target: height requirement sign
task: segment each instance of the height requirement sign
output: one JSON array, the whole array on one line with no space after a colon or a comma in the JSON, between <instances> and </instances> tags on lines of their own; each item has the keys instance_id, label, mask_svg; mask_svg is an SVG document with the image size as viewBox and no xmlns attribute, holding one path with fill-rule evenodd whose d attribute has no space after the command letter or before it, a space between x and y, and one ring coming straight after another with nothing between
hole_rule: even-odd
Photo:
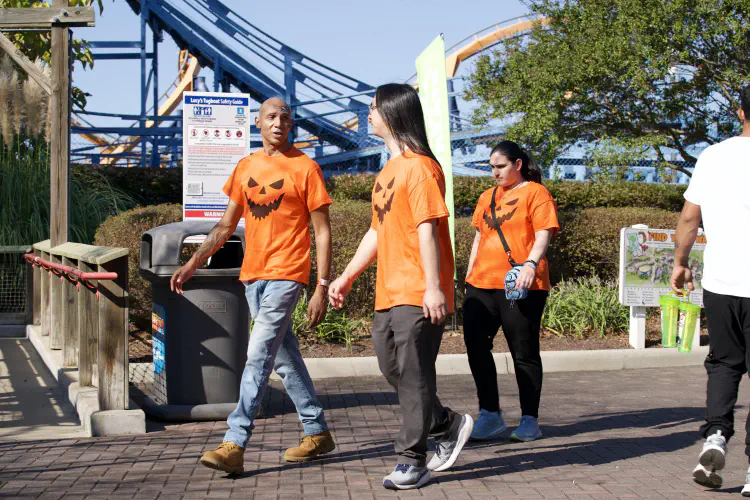
<instances>
[{"instance_id":1,"label":"height requirement sign","mask_svg":"<svg viewBox=\"0 0 750 500\"><path fill-rule=\"evenodd\" d=\"M183 220L219 220L223 215L229 198L222 192L222 188L239 160L249 155L249 95L236 93L185 92L183 98Z\"/></svg>"}]
</instances>

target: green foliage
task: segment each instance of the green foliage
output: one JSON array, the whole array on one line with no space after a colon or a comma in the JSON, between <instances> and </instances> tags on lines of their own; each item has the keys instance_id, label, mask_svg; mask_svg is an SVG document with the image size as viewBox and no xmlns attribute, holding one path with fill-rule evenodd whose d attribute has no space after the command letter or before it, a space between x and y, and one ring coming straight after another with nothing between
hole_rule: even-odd
<instances>
[{"instance_id":1,"label":"green foliage","mask_svg":"<svg viewBox=\"0 0 750 500\"><path fill-rule=\"evenodd\" d=\"M0 245L27 245L49 238L50 182L49 152L47 144L39 137L16 136L11 147L0 146L0 198L2 205L0 212ZM92 243L98 226L110 216L135 205L135 201L126 194L110 185L107 178L96 170L73 170L70 181L70 240L82 243Z\"/></svg>"},{"instance_id":2,"label":"green foliage","mask_svg":"<svg viewBox=\"0 0 750 500\"><path fill-rule=\"evenodd\" d=\"M32 61L39 59L48 64L51 64L51 36L49 31L29 31L25 32L7 33L6 35L23 54ZM94 63L93 56L87 42L83 40L74 38L71 44L72 56L74 60L80 62L83 68L93 68ZM43 2L36 0L0 0L0 8L50 8L51 2ZM86 107L86 95L80 88L72 87L72 100L74 105L81 109ZM70 0L69 5L74 6L90 6L96 3L100 14L104 11L102 0ZM21 77L24 81L26 77L24 73Z\"/></svg>"},{"instance_id":3,"label":"green foliage","mask_svg":"<svg viewBox=\"0 0 750 500\"><path fill-rule=\"evenodd\" d=\"M611 208L589 208L561 211L560 215L562 230L552 243L548 253L553 284L566 279L559 293L576 291L575 284L591 289L585 299L593 309L574 312L578 322L584 316L589 323L588 329L579 326L570 326L562 312L549 317L549 327L556 331L581 333L619 331L619 323L614 323L599 310L612 303L609 295L603 296L609 284L604 282L615 280L617 276L620 228L643 222L651 227L668 228L676 227L678 213L651 208L615 207ZM130 248L129 260L131 297L130 302L131 320L147 329L151 306L150 285L137 275L141 233L157 226L181 220L181 205L167 204L152 207L138 208L108 219L97 233L96 244ZM293 316L294 330L302 337L315 337L323 341L350 343L352 337L366 326L361 322L372 317L376 278L376 265L372 264L356 281L341 311L329 311L325 322L313 332L306 331L307 298L302 299ZM363 201L336 202L331 209L332 236L334 244L331 278L338 276L353 256L359 243L370 226L370 204ZM468 216L456 219L456 255L457 277L456 302L459 317L464 296L464 280L475 231ZM571 297L548 306L569 311L576 303ZM312 262L312 281L317 277L315 253L313 245ZM569 281L594 276L603 281ZM613 306L611 313L617 317L619 309ZM307 287L305 298L312 291L312 287Z\"/></svg>"},{"instance_id":4,"label":"green foliage","mask_svg":"<svg viewBox=\"0 0 750 500\"><path fill-rule=\"evenodd\" d=\"M561 211L577 208L612 207L651 207L674 211L679 211L683 207L685 186L665 184L654 184L635 182L580 182L559 180L553 181L547 180L543 183L552 195ZM471 215L481 194L495 185L490 175L486 177L454 177L454 200L457 216ZM369 202L371 193L375 180L375 175L367 174L333 176L329 182L329 191L334 200L361 200Z\"/></svg>"},{"instance_id":5,"label":"green foliage","mask_svg":"<svg viewBox=\"0 0 750 500\"><path fill-rule=\"evenodd\" d=\"M142 233L155 227L182 220L182 205L170 204L136 208L108 218L99 228L96 232L95 245L129 248L128 260L129 272L129 305L131 321L143 328L148 328L151 316L151 285L138 275L140 256L140 244Z\"/></svg>"},{"instance_id":6,"label":"green foliage","mask_svg":"<svg viewBox=\"0 0 750 500\"><path fill-rule=\"evenodd\" d=\"M620 232L621 228L639 224L645 224L653 228L675 228L679 217L678 213L658 209L648 208L622 207L618 208L592 208L559 213L561 230L551 244L547 255L550 262L551 279L553 283L565 279L595 275L605 280L616 280L618 271Z\"/></svg>"},{"instance_id":7,"label":"green foliage","mask_svg":"<svg viewBox=\"0 0 750 500\"><path fill-rule=\"evenodd\" d=\"M629 322L629 309L619 303L617 281L604 281L595 276L586 278L578 278L573 280L560 282L551 289L542 321L543 327L559 336L570 334L580 338L587 334L595 333L602 337L608 334L620 334L627 331Z\"/></svg>"},{"instance_id":8,"label":"green foliage","mask_svg":"<svg viewBox=\"0 0 750 500\"><path fill-rule=\"evenodd\" d=\"M98 170L108 178L112 185L127 192L143 205L157 205L165 203L182 203L182 168L150 168L132 167L128 168L116 167L103 167Z\"/></svg>"},{"instance_id":9,"label":"green foliage","mask_svg":"<svg viewBox=\"0 0 750 500\"><path fill-rule=\"evenodd\" d=\"M576 208L613 207L649 207L675 211L681 210L684 200L685 186L666 184L652 184L637 182L582 182L559 180L553 181L545 180L544 184L554 197L559 209L563 211ZM167 203L182 203L182 168L160 169L134 167L128 168L106 167L98 170L108 178L111 185L124 191L144 205ZM370 202L375 178L374 174L335 175L327 180L327 188L334 201L334 209L342 203L359 202ZM488 177L454 177L454 198L457 216L468 216L473 213L479 196L486 190L494 186L493 178ZM360 216L370 217L369 208L361 208Z\"/></svg>"},{"instance_id":10,"label":"green foliage","mask_svg":"<svg viewBox=\"0 0 750 500\"><path fill-rule=\"evenodd\" d=\"M365 319L353 319L341 310L329 308L324 320L312 330L308 328L307 311L309 304L309 294L305 291L297 304L293 313L293 328L296 335L302 338L314 338L323 343L331 343L344 344L350 349L353 341L364 332L366 325Z\"/></svg>"},{"instance_id":11,"label":"green foliage","mask_svg":"<svg viewBox=\"0 0 750 500\"><path fill-rule=\"evenodd\" d=\"M491 118L520 117L506 129L506 137L527 144L545 164L569 147L583 143L600 152L598 162L603 161L602 152L610 152L615 165L655 155L664 167L686 171L666 158L666 148L676 150L685 160L694 161L693 147L714 143L736 133L741 126L734 111L739 108L739 91L750 75L750 39L746 36L750 21L750 0L529 0L532 12L549 19L549 25L535 27L529 36L510 39L491 55L479 58L466 97L477 99L480 105L474 117L477 124Z\"/></svg>"}]
</instances>

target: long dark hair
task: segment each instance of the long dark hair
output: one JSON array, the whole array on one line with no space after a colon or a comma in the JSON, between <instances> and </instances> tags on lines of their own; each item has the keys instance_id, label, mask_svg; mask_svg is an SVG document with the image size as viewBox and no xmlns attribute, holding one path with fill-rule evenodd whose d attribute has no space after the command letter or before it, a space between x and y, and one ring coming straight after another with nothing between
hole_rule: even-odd
<instances>
[{"instance_id":1,"label":"long dark hair","mask_svg":"<svg viewBox=\"0 0 750 500\"><path fill-rule=\"evenodd\" d=\"M424 116L418 93L412 86L405 84L390 83L378 87L375 94L377 109L391 134L402 149L408 148L413 152L430 158L440 165L437 159L429 146L426 131Z\"/></svg>"},{"instance_id":2,"label":"long dark hair","mask_svg":"<svg viewBox=\"0 0 750 500\"><path fill-rule=\"evenodd\" d=\"M492 150L490 156L496 153L501 154L509 159L514 164L519 158L522 161L521 174L524 180L531 181L542 184L542 172L535 160L515 142L509 140L505 140L497 144Z\"/></svg>"}]
</instances>

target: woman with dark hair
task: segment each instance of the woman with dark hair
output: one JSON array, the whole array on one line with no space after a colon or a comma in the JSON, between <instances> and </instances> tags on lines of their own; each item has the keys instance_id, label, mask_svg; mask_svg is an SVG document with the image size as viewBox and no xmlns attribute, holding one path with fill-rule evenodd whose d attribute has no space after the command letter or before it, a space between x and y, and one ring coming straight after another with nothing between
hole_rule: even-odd
<instances>
[{"instance_id":1,"label":"woman with dark hair","mask_svg":"<svg viewBox=\"0 0 750 500\"><path fill-rule=\"evenodd\" d=\"M370 109L369 121L373 127L373 133L383 139L391 157L377 177L372 194L372 224L343 273L330 286L329 297L333 307L341 308L354 280L377 258L377 275L374 319L372 336L381 372L397 392L403 415L403 423L394 443L398 461L394 471L384 478L383 485L390 489L419 488L429 480L431 470L442 471L452 466L471 433L473 421L469 415L462 416L441 405L437 396L435 363L442 337L445 316L453 311L453 286L454 264L447 219L449 213L445 203L445 176L428 144L423 113L418 94L410 85L389 83L378 88ZM428 434L438 441L437 451L427 465L426 460Z\"/></svg>"},{"instance_id":2,"label":"woman with dark hair","mask_svg":"<svg viewBox=\"0 0 750 500\"><path fill-rule=\"evenodd\" d=\"M486 191L480 196L472 221L476 231L468 266L466 282L466 295L463 307L464 338L470 367L477 387L480 413L470 439L484 440L496 437L507 429L500 410L496 369L492 353L493 341L500 327L503 331L513 359L519 392L522 415L520 424L510 436L512 440L529 441L542 437L537 420L542 384L542 368L539 336L542 316L550 286L548 263L544 256L551 239L559 229L556 206L551 195L541 182L541 171L533 160L513 141L503 141L492 149L490 163L497 186ZM515 288L510 283L506 291L506 276L515 277Z\"/></svg>"}]
</instances>

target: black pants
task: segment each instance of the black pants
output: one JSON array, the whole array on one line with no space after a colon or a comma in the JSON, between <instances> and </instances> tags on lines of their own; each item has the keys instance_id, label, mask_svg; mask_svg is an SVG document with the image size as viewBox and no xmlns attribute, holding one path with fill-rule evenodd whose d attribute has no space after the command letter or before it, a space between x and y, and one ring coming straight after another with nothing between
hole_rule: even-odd
<instances>
[{"instance_id":1,"label":"black pants","mask_svg":"<svg viewBox=\"0 0 750 500\"><path fill-rule=\"evenodd\" d=\"M424 466L426 461L428 435L438 440L456 430L461 424L461 416L441 404L437 394L435 364L445 324L435 325L425 318L421 307L405 305L375 312L373 328L373 342L381 372L397 392L403 416L403 422L395 441L395 451L400 456L397 463Z\"/></svg>"},{"instance_id":2,"label":"black pants","mask_svg":"<svg viewBox=\"0 0 750 500\"><path fill-rule=\"evenodd\" d=\"M734 407L737 400L740 381L750 366L750 298L746 298L716 294L704 289L704 302L709 334L709 353L704 364L708 375L706 413L706 423L700 428L704 438L720 429L728 440L734 433ZM750 415L746 424L746 454L750 457Z\"/></svg>"},{"instance_id":3,"label":"black pants","mask_svg":"<svg viewBox=\"0 0 750 500\"><path fill-rule=\"evenodd\" d=\"M467 284L466 296L463 307L464 338L471 370L477 389L480 409L496 412L500 410L496 366L491 352L494 338L501 326L506 338L514 364L520 399L522 414L537 418L541 394L543 374L540 352L540 341L539 336L542 316L548 293L544 291L529 291L527 298L516 302L511 306L502 289L489 290L477 288Z\"/></svg>"}]
</instances>

